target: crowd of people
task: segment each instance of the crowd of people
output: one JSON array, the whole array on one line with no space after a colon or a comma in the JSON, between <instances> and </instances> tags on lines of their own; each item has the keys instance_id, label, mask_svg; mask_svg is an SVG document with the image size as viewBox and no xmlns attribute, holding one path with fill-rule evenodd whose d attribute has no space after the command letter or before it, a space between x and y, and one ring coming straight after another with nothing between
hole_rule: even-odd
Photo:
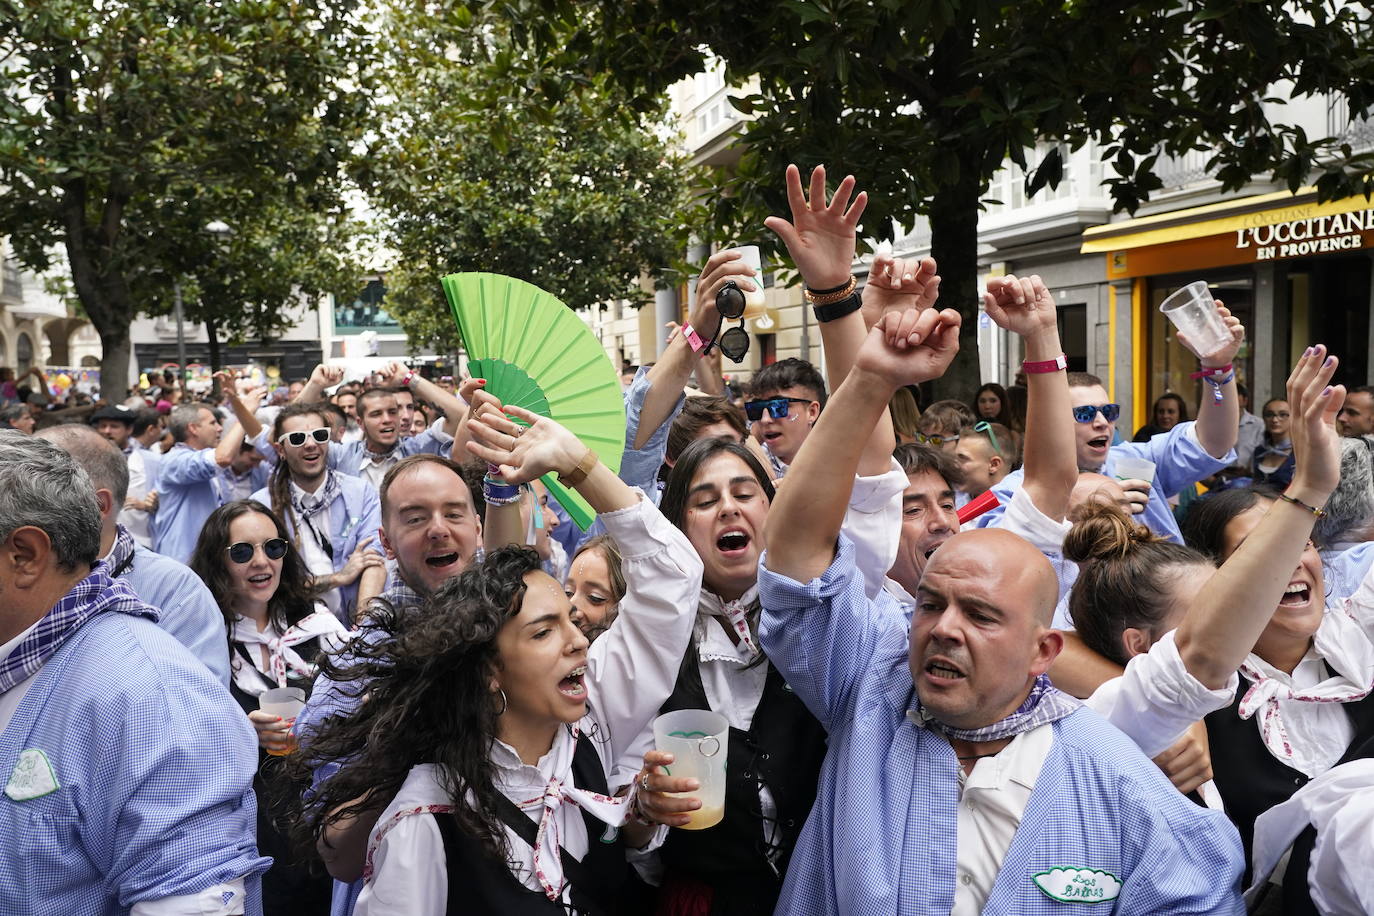
<instances>
[{"instance_id":1,"label":"crowd of people","mask_svg":"<svg viewBox=\"0 0 1374 916\"><path fill-rule=\"evenodd\" d=\"M736 399L710 356L724 297L762 282L735 251L717 252L703 265L690 315L658 360L625 379L626 445L616 473L558 420L501 403L479 379L430 381L398 362L362 386L323 364L279 399L226 371L216 381L223 399L100 405L67 417L40 405L0 435L0 820L14 847L0 862L0 912L57 914L730 914L1057 913L1365 913L1374 911L1374 578L1374 398L1332 383L1339 357L1316 343L1294 365L1284 395L1249 415L1232 368L1246 331L1219 303L1230 342L1198 355L1202 402L1168 401L1134 442L1117 435L1120 410L1097 377L1066 370L1052 294L1038 277L997 277L983 297L988 318L1019 339L1025 361L1018 383L920 407L915 391L945 374L961 344L960 312L940 306L936 263L878 255L861 289L851 271L866 194L790 167L785 177L791 217L767 220L798 268L823 336L824 366L789 358L760 369ZM724 755L724 804L703 830L703 789L655 739L654 719L682 709L718 713L727 729L708 756ZM597 520L584 532L539 480L551 473L588 503ZM284 687L307 699L294 716L273 711Z\"/></svg>"}]
</instances>

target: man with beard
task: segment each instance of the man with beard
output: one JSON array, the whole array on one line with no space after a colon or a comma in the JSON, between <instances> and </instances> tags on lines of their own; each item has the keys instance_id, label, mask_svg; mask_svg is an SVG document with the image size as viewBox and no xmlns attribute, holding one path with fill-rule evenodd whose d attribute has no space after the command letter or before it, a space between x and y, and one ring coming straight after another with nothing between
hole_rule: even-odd
<instances>
[{"instance_id":1,"label":"man with beard","mask_svg":"<svg viewBox=\"0 0 1374 916\"><path fill-rule=\"evenodd\" d=\"M470 487L460 467L447 459L425 454L402 459L386 475L380 488L381 526L379 535L388 557L395 562L397 581L377 599L395 609L415 609L446 581L462 572L474 559L480 547L482 531L480 489ZM391 798L378 798L359 817L349 835L357 842L321 851L335 880L331 916L350 915L364 883L361 878L366 841L378 816L391 803ZM312 725L334 715L348 715L362 700L356 685L342 686L323 673L317 680L306 708L297 718L296 727L302 743L309 744ZM365 621L357 638L372 641L385 637L380 630L367 627ZM315 770L314 780L318 784L338 768L332 765Z\"/></svg>"},{"instance_id":2,"label":"man with beard","mask_svg":"<svg viewBox=\"0 0 1374 916\"><path fill-rule=\"evenodd\" d=\"M328 468L328 456L333 447L327 422L321 411L323 404L292 403L283 408L273 421L273 438L278 460L268 485L252 494L251 498L270 507L285 525L311 574L320 598L343 623L350 623L356 606L365 606L385 586L386 572L380 546L369 548L377 537L380 524L379 501L375 490L361 479Z\"/></svg>"},{"instance_id":3,"label":"man with beard","mask_svg":"<svg viewBox=\"0 0 1374 916\"><path fill-rule=\"evenodd\" d=\"M1053 687L1045 676L1063 641L1049 626L1058 590L1055 573L1038 548L1007 529L956 534L924 560L910 630L888 594L867 598L850 541L840 534L846 487L860 461L862 430L877 422L894 390L942 375L958 348L959 313L930 310L887 314L869 336L852 371L798 454L768 518L769 539L759 575L763 645L790 685L829 731L829 750L818 798L798 842L777 911L817 913L1058 913L1065 902L1109 903L1117 914L1168 912L1244 913L1236 887L1244 865L1238 835L1222 814L1199 808L1183 797L1127 737ZM1053 300L1030 281L1002 278L985 302L991 318L1026 337L1030 385L1066 396L1061 361L1039 352L1054 325ZM1028 419L1027 476L1039 474L1034 462L1053 456L1029 441L1039 435L1056 438L1067 455L1070 432L1061 411L1059 425L1033 413ZM1073 468L1052 469L1042 494L1060 515L1077 478Z\"/></svg>"}]
</instances>

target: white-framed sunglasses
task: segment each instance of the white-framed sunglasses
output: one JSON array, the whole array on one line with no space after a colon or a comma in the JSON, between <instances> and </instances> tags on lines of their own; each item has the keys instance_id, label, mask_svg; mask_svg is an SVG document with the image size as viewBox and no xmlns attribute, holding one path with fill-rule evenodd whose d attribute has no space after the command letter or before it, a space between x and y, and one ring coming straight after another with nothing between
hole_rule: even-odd
<instances>
[{"instance_id":1,"label":"white-framed sunglasses","mask_svg":"<svg viewBox=\"0 0 1374 916\"><path fill-rule=\"evenodd\" d=\"M299 448L306 444L307 437L312 438L318 443L322 444L331 440L331 430L327 427L321 427L306 431L296 431L285 433L278 437L277 443L285 442L289 446Z\"/></svg>"}]
</instances>

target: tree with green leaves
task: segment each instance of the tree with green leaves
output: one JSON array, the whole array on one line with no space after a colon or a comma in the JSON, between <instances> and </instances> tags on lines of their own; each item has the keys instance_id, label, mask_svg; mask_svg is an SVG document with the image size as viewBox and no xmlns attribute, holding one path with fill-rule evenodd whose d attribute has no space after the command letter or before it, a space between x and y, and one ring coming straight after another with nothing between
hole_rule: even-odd
<instances>
[{"instance_id":1,"label":"tree with green leaves","mask_svg":"<svg viewBox=\"0 0 1374 916\"><path fill-rule=\"evenodd\" d=\"M451 272L484 271L518 277L546 290L574 308L625 298L639 305L646 298L639 278L681 262L689 228L693 176L671 143L658 99L636 113L608 80L569 72L531 71L519 86L500 79L517 55L506 29L492 16L473 18L460 6L450 13L397 6L388 11L388 55L383 61L386 104L381 105L377 138L354 173L377 213L383 242L396 256L387 277L387 309L404 328L413 346L431 345L441 352L456 352L457 336L438 279ZM555 93L572 82L579 86L546 107L528 105L528 91Z\"/></svg>"},{"instance_id":2,"label":"tree with green leaves","mask_svg":"<svg viewBox=\"0 0 1374 916\"><path fill-rule=\"evenodd\" d=\"M137 313L159 313L171 308L171 290L189 267L222 256L206 226L215 221L260 225L268 212L289 208L326 213L338 209L343 165L368 121L372 37L354 0L251 0L235 3L204 3L197 0L0 0L0 226L21 263L39 272L48 268L52 249L64 247L75 293L102 340L102 396L122 399L129 372L129 326ZM242 317L237 302L225 299L222 325L238 325Z\"/></svg>"},{"instance_id":3,"label":"tree with green leaves","mask_svg":"<svg viewBox=\"0 0 1374 916\"><path fill-rule=\"evenodd\" d=\"M1309 0L1196 0L1192 3L994 2L987 0L765 0L747 4L710 0L469 0L473 11L509 16L528 56L512 59L507 81L519 85L528 60L547 70L565 66L588 76L609 74L632 99L655 98L674 82L703 71L711 54L723 60L738 109L752 116L742 131L743 157L734 172L722 176L715 220L725 238L757 230L765 216L786 212L782 176L786 164L827 165L836 180L851 172L871 195L863 234L885 239L928 218L945 301L971 319L977 310L977 220L990 180L1007 160L1027 169L1027 150L1048 143L1054 148L1027 176L1027 192L1058 183L1064 169L1058 146L1095 142L1115 172L1106 181L1118 209L1132 210L1161 185L1154 171L1160 156L1204 149L1213 155L1209 169L1229 192L1242 188L1257 175L1270 175L1295 189L1314 178L1324 199L1374 190L1374 156L1283 122L1283 109L1269 104L1269 96L1345 95L1353 116L1366 115L1374 88L1368 9ZM965 394L978 383L976 348L968 341L938 390Z\"/></svg>"}]
</instances>

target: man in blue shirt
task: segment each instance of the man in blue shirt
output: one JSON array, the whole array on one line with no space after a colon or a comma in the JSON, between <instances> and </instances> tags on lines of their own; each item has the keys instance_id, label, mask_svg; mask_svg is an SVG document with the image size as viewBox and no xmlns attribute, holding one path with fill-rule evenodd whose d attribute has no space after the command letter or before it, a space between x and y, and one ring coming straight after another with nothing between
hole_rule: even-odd
<instances>
[{"instance_id":1,"label":"man in blue shirt","mask_svg":"<svg viewBox=\"0 0 1374 916\"><path fill-rule=\"evenodd\" d=\"M797 457L769 515L759 580L763 648L828 732L829 746L817 799L790 864L778 913L1062 914L1064 903L1109 904L1115 914L1244 912L1237 885L1244 866L1239 837L1224 816L1187 801L1122 733L1051 686L1045 676L1063 641L1049 625L1058 589L1053 569L1037 548L1006 530L956 534L932 555L921 574L911 626L889 594L867 598L852 543L840 533L848 487L858 466L864 437L899 386L940 377L958 349L959 314L932 309L884 315Z\"/></svg>"},{"instance_id":2,"label":"man in blue shirt","mask_svg":"<svg viewBox=\"0 0 1374 916\"><path fill-rule=\"evenodd\" d=\"M207 405L193 403L175 407L169 417L169 428L175 443L170 451L163 456L158 473L159 502L153 543L155 552L188 564L203 525L213 511L228 500L228 483L224 472L239 453L242 434L236 428L230 436L223 436L223 427L215 411Z\"/></svg>"},{"instance_id":3,"label":"man in blue shirt","mask_svg":"<svg viewBox=\"0 0 1374 916\"><path fill-rule=\"evenodd\" d=\"M119 507L124 504L130 476L126 462L115 446L90 429L66 423L36 434L67 452L85 470L93 482L101 517L100 558L107 563L111 578L125 578L142 601L157 611L157 623L205 664L220 682L228 688L230 677L226 621L207 586L189 567L136 545L128 531L118 524Z\"/></svg>"},{"instance_id":4,"label":"man in blue shirt","mask_svg":"<svg viewBox=\"0 0 1374 916\"><path fill-rule=\"evenodd\" d=\"M155 615L121 579L111 579L99 558L101 523L92 481L65 452L42 440L0 431L0 636L0 834L7 838L7 854L0 858L0 913L75 916L165 916L261 914L260 877L271 861L256 854L256 803L251 781L259 759L253 729L225 687L179 643L148 618Z\"/></svg>"}]
</instances>

